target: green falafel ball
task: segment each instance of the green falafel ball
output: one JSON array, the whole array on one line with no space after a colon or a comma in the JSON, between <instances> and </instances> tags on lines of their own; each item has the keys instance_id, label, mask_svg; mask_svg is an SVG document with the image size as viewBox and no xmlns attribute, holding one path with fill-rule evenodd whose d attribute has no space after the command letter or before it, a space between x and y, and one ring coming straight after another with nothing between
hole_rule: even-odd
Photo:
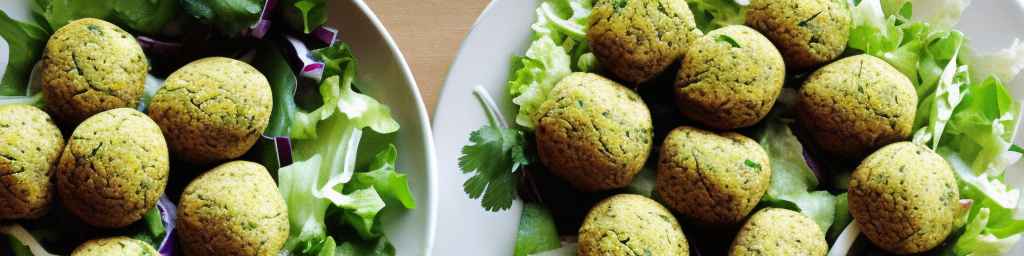
<instances>
[{"instance_id":1,"label":"green falafel ball","mask_svg":"<svg viewBox=\"0 0 1024 256\"><path fill-rule=\"evenodd\" d=\"M188 64L171 74L163 86L153 97L149 110L150 117L160 125L175 156L194 164L205 164L237 158L249 150L268 125L273 102L269 82L260 72L248 64L232 59L220 57L211 57L198 60Z\"/></svg>"},{"instance_id":2,"label":"green falafel ball","mask_svg":"<svg viewBox=\"0 0 1024 256\"><path fill-rule=\"evenodd\" d=\"M41 68L42 92L51 114L62 123L74 125L97 113L116 108L137 108L143 92L147 73L149 68L147 59L134 37L115 25L99 19L86 18L74 21L57 30L49 39L43 52Z\"/></svg>"},{"instance_id":3,"label":"green falafel ball","mask_svg":"<svg viewBox=\"0 0 1024 256\"><path fill-rule=\"evenodd\" d=\"M766 255L789 255L826 256L828 249L828 244L823 233L818 225L813 220L798 212L779 208L765 208L752 215L740 230L729 251L729 256Z\"/></svg>"},{"instance_id":4,"label":"green falafel ball","mask_svg":"<svg viewBox=\"0 0 1024 256\"><path fill-rule=\"evenodd\" d=\"M770 186L771 170L768 155L758 143L751 139L735 132L716 133L695 128L683 126L677 128L670 132L661 148L655 187L657 193L669 207L705 225L728 225L739 224L757 204Z\"/></svg>"},{"instance_id":5,"label":"green falafel ball","mask_svg":"<svg viewBox=\"0 0 1024 256\"><path fill-rule=\"evenodd\" d=\"M846 0L751 0L746 13L746 24L764 34L777 46L785 60L787 66L795 70L801 70L818 66L829 62L840 56L846 48L852 24L852 17Z\"/></svg>"},{"instance_id":6,"label":"green falafel ball","mask_svg":"<svg viewBox=\"0 0 1024 256\"><path fill-rule=\"evenodd\" d=\"M589 211L579 231L579 241L577 251L579 256L602 255L664 255L685 256L690 254L687 240L679 224L671 212L657 202L644 196L629 194L618 194L610 197L600 202Z\"/></svg>"},{"instance_id":7,"label":"green falafel ball","mask_svg":"<svg viewBox=\"0 0 1024 256\"><path fill-rule=\"evenodd\" d=\"M733 25L714 30L699 39L688 49L679 72L676 84L676 101L682 114L711 128L726 130L750 126L760 121L770 111L781 91L785 77L785 65L781 56L769 40L753 29L740 25Z\"/></svg>"},{"instance_id":8,"label":"green falafel ball","mask_svg":"<svg viewBox=\"0 0 1024 256\"><path fill-rule=\"evenodd\" d=\"M918 99L915 89L908 78L884 61L876 57L868 55L859 55L841 59L814 72L805 82L799 93L797 112L800 122L823 151L840 157L858 159L883 146L909 137L915 116Z\"/></svg>"},{"instance_id":9,"label":"green falafel ball","mask_svg":"<svg viewBox=\"0 0 1024 256\"><path fill-rule=\"evenodd\" d=\"M672 64L679 60L691 43L703 34L697 27L693 15L685 0L635 0L631 1L615 0L598 0L595 4L590 18L587 38L591 49L602 65L618 78L630 84L639 84L647 81L661 73Z\"/></svg>"},{"instance_id":10,"label":"green falafel ball","mask_svg":"<svg viewBox=\"0 0 1024 256\"><path fill-rule=\"evenodd\" d=\"M133 109L120 108L102 112L83 121L73 132L61 157L57 173L57 185L61 201L66 208L87 223L94 226L108 228L124 227L141 219L148 210L152 209L164 191L167 181L169 169L169 159L167 146L158 126L144 114Z\"/></svg>"},{"instance_id":11,"label":"green falafel ball","mask_svg":"<svg viewBox=\"0 0 1024 256\"><path fill-rule=\"evenodd\" d=\"M26 105L1 105L0 110L0 220L37 218L46 213L56 191L50 179L59 156L64 146L64 140L59 129L45 112L37 108Z\"/></svg>"},{"instance_id":12,"label":"green falafel ball","mask_svg":"<svg viewBox=\"0 0 1024 256\"><path fill-rule=\"evenodd\" d=\"M848 201L850 212L866 237L880 248L893 253L902 254L918 253L932 249L944 241L954 228L958 208L959 192L952 168L941 156L924 146L908 142L899 142L884 147L867 157L853 172L849 182Z\"/></svg>"},{"instance_id":13,"label":"green falafel ball","mask_svg":"<svg viewBox=\"0 0 1024 256\"><path fill-rule=\"evenodd\" d=\"M145 242L138 240L121 236L123 237L115 237L91 240L86 242L79 246L72 252L71 256L156 256L160 255L152 246Z\"/></svg>"},{"instance_id":14,"label":"green falafel ball","mask_svg":"<svg viewBox=\"0 0 1024 256\"><path fill-rule=\"evenodd\" d=\"M191 182L184 191L178 206L177 234L186 255L277 255L289 234L288 212L284 200L273 179L262 165L246 161L232 161L221 165L203 174Z\"/></svg>"},{"instance_id":15,"label":"green falafel ball","mask_svg":"<svg viewBox=\"0 0 1024 256\"><path fill-rule=\"evenodd\" d=\"M552 90L549 97L541 106L536 114L536 138L538 153L542 162L555 174L561 177L578 189L584 191L597 191L623 187L628 185L644 164L650 152L652 144L652 121L648 108L635 92L615 82L595 74L583 73L574 73L561 80Z\"/></svg>"}]
</instances>

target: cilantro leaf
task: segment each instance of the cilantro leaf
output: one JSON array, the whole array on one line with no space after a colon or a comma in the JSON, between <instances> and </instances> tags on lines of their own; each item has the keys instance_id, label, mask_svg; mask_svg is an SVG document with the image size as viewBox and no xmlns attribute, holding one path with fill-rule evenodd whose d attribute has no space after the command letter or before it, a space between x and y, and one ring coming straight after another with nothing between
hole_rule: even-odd
<instances>
[{"instance_id":1,"label":"cilantro leaf","mask_svg":"<svg viewBox=\"0 0 1024 256\"><path fill-rule=\"evenodd\" d=\"M497 106L483 87L477 86L474 90L474 94L484 107L488 115L489 124L471 133L469 139L470 143L462 148L462 155L459 159L459 167L463 173L474 173L463 185L464 191L473 199L482 198L481 206L489 211L496 211L509 209L516 195L517 181L513 174L521 167L529 163L524 151L526 140L523 131L510 127L498 110Z\"/></svg>"},{"instance_id":2,"label":"cilantro leaf","mask_svg":"<svg viewBox=\"0 0 1024 256\"><path fill-rule=\"evenodd\" d=\"M470 134L470 143L462 148L462 155L459 159L459 165L464 173L476 173L473 177L466 181L463 186L466 193L473 199L482 198L482 206L489 211L505 210L509 208L516 194L516 181L513 174L521 166L528 164L524 151L525 139L521 131L514 129L502 128L486 125Z\"/></svg>"}]
</instances>

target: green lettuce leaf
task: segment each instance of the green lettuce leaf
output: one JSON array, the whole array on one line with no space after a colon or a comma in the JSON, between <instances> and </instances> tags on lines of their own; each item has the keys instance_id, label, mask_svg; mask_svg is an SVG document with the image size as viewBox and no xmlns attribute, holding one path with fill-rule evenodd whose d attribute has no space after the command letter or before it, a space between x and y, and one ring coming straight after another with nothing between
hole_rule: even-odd
<instances>
[{"instance_id":1,"label":"green lettuce leaf","mask_svg":"<svg viewBox=\"0 0 1024 256\"><path fill-rule=\"evenodd\" d=\"M294 29L308 34L314 29L326 23L327 19L326 10L327 0L284 0L278 4L285 10L283 14L287 23Z\"/></svg>"},{"instance_id":2,"label":"green lettuce leaf","mask_svg":"<svg viewBox=\"0 0 1024 256\"><path fill-rule=\"evenodd\" d=\"M533 116L547 97L554 85L563 78L571 73L569 56L562 47L555 44L550 37L542 37L531 44L524 57L513 58L520 65L514 73L516 78L508 82L509 89L514 98L512 102L520 106L517 114L514 122L523 127L532 130L535 124Z\"/></svg>"},{"instance_id":3,"label":"green lettuce leaf","mask_svg":"<svg viewBox=\"0 0 1024 256\"><path fill-rule=\"evenodd\" d=\"M698 28L705 32L729 25L741 25L745 23L746 8L733 0L687 0L688 5L693 14Z\"/></svg>"},{"instance_id":4,"label":"green lettuce leaf","mask_svg":"<svg viewBox=\"0 0 1024 256\"><path fill-rule=\"evenodd\" d=\"M378 133L393 133L399 128L387 107L370 97L354 91L352 87L356 74L356 61L345 44L337 44L323 53L339 53L339 55L323 54L318 56L324 62L338 65L328 65L324 72L332 75L324 80L319 87L324 104L312 112L297 111L292 126L295 163L281 168L278 174L279 189L288 204L291 233L286 244L286 250L306 255L333 249L330 245L335 240L330 236L325 220L328 210L332 205L342 211L341 217L364 238L379 236L374 231L376 217L385 204L376 184L362 184L363 188L345 190L346 186L352 181L363 129L368 128ZM399 198L403 192L391 183L392 178L386 177L387 184L380 185ZM387 162L394 159L385 159L376 167L387 170ZM367 181L372 183L375 179L371 176Z\"/></svg>"},{"instance_id":5,"label":"green lettuce leaf","mask_svg":"<svg viewBox=\"0 0 1024 256\"><path fill-rule=\"evenodd\" d=\"M103 19L127 28L147 34L159 34L167 24L171 22L179 12L179 0L122 0L118 1L98 0L33 0L33 12L45 20L50 31L54 31L74 20L87 17Z\"/></svg>"},{"instance_id":6,"label":"green lettuce leaf","mask_svg":"<svg viewBox=\"0 0 1024 256\"><path fill-rule=\"evenodd\" d=\"M355 173L351 182L345 189L362 189L372 187L391 205L391 203L398 203L408 209L412 209L416 207L416 203L410 190L406 175L396 171L397 149L392 143L386 149L377 153L376 157L369 167L369 171Z\"/></svg>"},{"instance_id":7,"label":"green lettuce leaf","mask_svg":"<svg viewBox=\"0 0 1024 256\"><path fill-rule=\"evenodd\" d=\"M824 232L828 230L835 218L836 204L835 196L826 191L814 191L818 185L818 179L805 161L803 154L803 147L788 126L792 121L779 118L773 118L766 121L759 142L768 154L771 164L772 171L771 184L763 200L770 204L799 211L814 220Z\"/></svg>"},{"instance_id":8,"label":"green lettuce leaf","mask_svg":"<svg viewBox=\"0 0 1024 256\"><path fill-rule=\"evenodd\" d=\"M990 218L990 208L982 208L971 222L967 226L964 232L956 241L954 245L954 255L1003 255L1009 251L1021 238L1021 234L1017 233L1009 236L1000 238L985 230Z\"/></svg>"},{"instance_id":9,"label":"green lettuce leaf","mask_svg":"<svg viewBox=\"0 0 1024 256\"><path fill-rule=\"evenodd\" d=\"M181 0L181 4L186 12L200 21L206 24L212 25L217 28L220 32L229 35L237 35L247 28L257 23L261 17L262 11L266 0Z\"/></svg>"},{"instance_id":10,"label":"green lettuce leaf","mask_svg":"<svg viewBox=\"0 0 1024 256\"><path fill-rule=\"evenodd\" d=\"M534 203L525 203L522 212L518 229L514 254L516 256L525 256L540 252L556 249L561 247L554 218L550 212L542 205Z\"/></svg>"},{"instance_id":11,"label":"green lettuce leaf","mask_svg":"<svg viewBox=\"0 0 1024 256\"><path fill-rule=\"evenodd\" d=\"M0 36L8 43L8 55L1 63L5 63L6 68L0 81L0 96L28 96L27 91L30 81L30 75L35 65L42 55L42 51L49 37L49 33L40 27L33 24L14 20L5 13L0 10ZM0 104L15 103L34 103L33 98L0 98Z\"/></svg>"}]
</instances>

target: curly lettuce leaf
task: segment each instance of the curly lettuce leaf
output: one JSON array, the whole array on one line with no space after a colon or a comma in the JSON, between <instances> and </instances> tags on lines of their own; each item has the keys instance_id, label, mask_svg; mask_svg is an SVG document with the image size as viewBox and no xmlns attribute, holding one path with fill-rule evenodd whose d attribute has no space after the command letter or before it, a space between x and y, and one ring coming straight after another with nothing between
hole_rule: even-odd
<instances>
[{"instance_id":1,"label":"curly lettuce leaf","mask_svg":"<svg viewBox=\"0 0 1024 256\"><path fill-rule=\"evenodd\" d=\"M515 121L519 126L532 130L535 125L535 121L533 117L556 83L572 72L570 66L570 57L561 46L556 45L549 37L542 37L533 43L527 51L525 57L514 58L520 66L514 71L515 79L508 82L509 89L514 98L512 102L520 106Z\"/></svg>"},{"instance_id":2,"label":"curly lettuce leaf","mask_svg":"<svg viewBox=\"0 0 1024 256\"><path fill-rule=\"evenodd\" d=\"M1020 39L1015 39L1011 46L994 52L981 53L972 51L967 61L970 66L972 75L972 79L980 81L990 76L994 76L1000 80L1010 82L1024 69L1024 44Z\"/></svg>"},{"instance_id":3,"label":"curly lettuce leaf","mask_svg":"<svg viewBox=\"0 0 1024 256\"><path fill-rule=\"evenodd\" d=\"M774 118L766 121L764 129L758 141L768 154L771 164L772 174L770 186L763 200L770 204L799 211L814 220L824 232L830 228L836 216L836 197L826 191L815 191L818 185L818 179L806 162L803 152L803 147L787 125L792 121L778 118Z\"/></svg>"},{"instance_id":4,"label":"curly lettuce leaf","mask_svg":"<svg viewBox=\"0 0 1024 256\"><path fill-rule=\"evenodd\" d=\"M288 206L291 232L285 249L304 256L333 250L334 239L325 222L328 209L333 206L342 211L341 218L364 238L379 236L374 230L376 216L386 205L378 190L386 188L397 197L408 191L402 191L392 182L393 178L384 177L387 184L362 184L363 188L346 188L353 180L355 165L363 130L367 128L379 133L392 133L399 129L398 123L391 117L388 107L369 97L353 90L356 61L345 44L336 44L318 56L325 63L335 63L324 70L332 76L325 78L319 87L324 104L311 112L297 111L290 131L295 136L293 153L297 161L291 165L281 168L278 175L279 188ZM388 163L394 159L383 159L378 166L386 171ZM369 183L376 180L371 177Z\"/></svg>"},{"instance_id":5,"label":"curly lettuce leaf","mask_svg":"<svg viewBox=\"0 0 1024 256\"><path fill-rule=\"evenodd\" d=\"M244 30L255 24L261 19L262 11L267 0L181 0L182 6L187 13L201 22L215 27L222 33L229 35L238 35Z\"/></svg>"},{"instance_id":6,"label":"curly lettuce leaf","mask_svg":"<svg viewBox=\"0 0 1024 256\"><path fill-rule=\"evenodd\" d=\"M963 157L975 174L987 173L991 176L1001 176L1007 167L1021 157L1019 153L1011 150L1020 120L1021 110L1021 103L1013 98L998 79L990 78L982 82L968 86L962 103L954 112L947 129L946 135L939 147L948 147Z\"/></svg>"},{"instance_id":7,"label":"curly lettuce leaf","mask_svg":"<svg viewBox=\"0 0 1024 256\"><path fill-rule=\"evenodd\" d=\"M405 174L400 173L396 171L397 149L393 144L389 144L387 148L379 152L371 164L368 171L355 173L351 182L346 189L350 188L355 189L362 189L372 187L378 191L382 198L389 202L389 206L393 203L397 203L408 209L412 209L416 208L416 203L410 190L407 178Z\"/></svg>"},{"instance_id":8,"label":"curly lettuce leaf","mask_svg":"<svg viewBox=\"0 0 1024 256\"><path fill-rule=\"evenodd\" d=\"M694 16L694 18L698 28L705 32L729 25L740 25L745 23L746 7L734 0L687 0L687 3Z\"/></svg>"},{"instance_id":9,"label":"curly lettuce leaf","mask_svg":"<svg viewBox=\"0 0 1024 256\"><path fill-rule=\"evenodd\" d=\"M6 66L0 85L0 96L29 96L27 90L33 68L42 55L42 51L49 37L49 33L40 27L30 23L21 22L13 19L4 12L0 10L0 36L8 43L8 56L0 60L0 64ZM4 104L13 103L29 104L35 101L31 98L0 98L0 103Z\"/></svg>"}]
</instances>

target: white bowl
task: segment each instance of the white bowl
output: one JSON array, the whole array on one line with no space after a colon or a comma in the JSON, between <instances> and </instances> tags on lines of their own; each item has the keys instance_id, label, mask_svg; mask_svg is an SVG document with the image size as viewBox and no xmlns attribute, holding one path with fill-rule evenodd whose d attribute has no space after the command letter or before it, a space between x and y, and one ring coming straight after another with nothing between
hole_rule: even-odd
<instances>
[{"instance_id":1,"label":"white bowl","mask_svg":"<svg viewBox=\"0 0 1024 256\"><path fill-rule=\"evenodd\" d=\"M417 202L417 209L403 211L387 211L383 214L384 230L395 247L398 255L423 255L431 250L437 212L437 181L434 148L427 114L414 79L406 62L393 40L376 16L364 2L359 0L331 1L329 5L329 25L339 29L340 39L350 45L359 61L357 80L365 86L365 93L374 97L390 107L393 116L402 127L395 138L399 154L397 168L408 175L409 184ZM13 18L27 21L30 17L27 0L13 1L0 1L0 8ZM0 40L0 67L6 67L8 47L5 41Z\"/></svg>"},{"instance_id":2,"label":"white bowl","mask_svg":"<svg viewBox=\"0 0 1024 256\"><path fill-rule=\"evenodd\" d=\"M506 86L512 55L523 55L528 46L531 34L529 27L535 20L535 9L542 0L494 0L483 12L466 38L451 67L434 114L433 126L438 153L440 173L439 196L445 200L440 203L438 224L444 229L438 229L434 255L507 255L513 252L522 203L516 200L510 210L499 212L488 212L482 209L478 200L469 199L462 189L462 183L471 176L460 172L457 162L461 147L467 143L469 133L487 123L487 117L472 93L474 86L483 85L499 103L504 115L509 118L514 117L514 106L508 98ZM1010 0L975 0L966 11L959 26L972 41L972 45L982 51L990 51L1009 46L1015 37L1024 39L1024 11L1018 1ZM1024 79L1019 78L1008 85L1015 98L1024 100ZM1009 178L1013 186L1022 187L1021 163L1011 167ZM1024 255L1024 243L1020 243L1010 255ZM1024 140L1019 136L1016 143L1021 144Z\"/></svg>"}]
</instances>

